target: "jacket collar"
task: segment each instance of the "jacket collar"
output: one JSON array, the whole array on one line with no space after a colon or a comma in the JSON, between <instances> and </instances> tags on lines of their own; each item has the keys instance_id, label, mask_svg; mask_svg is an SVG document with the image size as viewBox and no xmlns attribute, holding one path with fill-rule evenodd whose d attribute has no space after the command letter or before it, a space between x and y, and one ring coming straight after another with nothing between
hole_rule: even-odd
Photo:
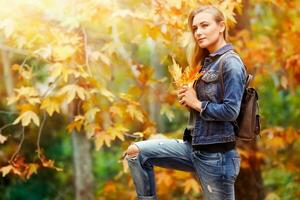
<instances>
[{"instance_id":1,"label":"jacket collar","mask_svg":"<svg viewBox=\"0 0 300 200\"><path fill-rule=\"evenodd\" d=\"M212 58L216 56L219 56L230 50L233 50L234 49L232 44L231 43L227 43L227 44L220 48L216 51L212 53L211 53L207 56Z\"/></svg>"}]
</instances>

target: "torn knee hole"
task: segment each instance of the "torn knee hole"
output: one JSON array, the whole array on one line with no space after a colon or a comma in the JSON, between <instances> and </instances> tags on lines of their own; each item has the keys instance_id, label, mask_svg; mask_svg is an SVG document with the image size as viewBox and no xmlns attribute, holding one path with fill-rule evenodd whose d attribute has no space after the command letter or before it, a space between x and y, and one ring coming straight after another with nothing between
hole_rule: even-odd
<instances>
[{"instance_id":1,"label":"torn knee hole","mask_svg":"<svg viewBox=\"0 0 300 200\"><path fill-rule=\"evenodd\" d=\"M127 156L130 158L136 157L139 153L139 147L138 149L137 145L133 144L129 146L127 150Z\"/></svg>"}]
</instances>

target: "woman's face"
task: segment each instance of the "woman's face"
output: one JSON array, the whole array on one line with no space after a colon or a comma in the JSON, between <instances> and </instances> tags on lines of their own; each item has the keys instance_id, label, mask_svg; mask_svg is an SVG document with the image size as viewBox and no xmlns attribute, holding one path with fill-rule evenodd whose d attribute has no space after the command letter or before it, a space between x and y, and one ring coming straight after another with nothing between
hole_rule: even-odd
<instances>
[{"instance_id":1,"label":"woman's face","mask_svg":"<svg viewBox=\"0 0 300 200\"><path fill-rule=\"evenodd\" d=\"M220 38L221 37L223 37L223 31L224 27L221 26L221 23L217 23L213 17L213 15L207 12L200 12L194 16L192 24L192 28L194 35L195 38L200 48L204 48L211 49L210 47L215 45Z\"/></svg>"}]
</instances>

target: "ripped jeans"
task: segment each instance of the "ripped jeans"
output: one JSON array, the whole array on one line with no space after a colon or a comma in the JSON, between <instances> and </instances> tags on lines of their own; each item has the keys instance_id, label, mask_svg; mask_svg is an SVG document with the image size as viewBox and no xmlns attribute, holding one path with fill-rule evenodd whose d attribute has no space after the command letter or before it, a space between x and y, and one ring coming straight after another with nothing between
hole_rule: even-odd
<instances>
[{"instance_id":1,"label":"ripped jeans","mask_svg":"<svg viewBox=\"0 0 300 200\"><path fill-rule=\"evenodd\" d=\"M193 151L191 144L189 142L178 139L150 139L143 141L135 142L140 151L137 156L132 157L126 156L126 157L137 194L138 200L157 200L156 189L153 166L158 166L173 169L191 172L195 173L200 182L205 200L235 200L234 185L236 178L239 173L241 159L236 149L230 150L226 152L211 153L200 151Z\"/></svg>"}]
</instances>

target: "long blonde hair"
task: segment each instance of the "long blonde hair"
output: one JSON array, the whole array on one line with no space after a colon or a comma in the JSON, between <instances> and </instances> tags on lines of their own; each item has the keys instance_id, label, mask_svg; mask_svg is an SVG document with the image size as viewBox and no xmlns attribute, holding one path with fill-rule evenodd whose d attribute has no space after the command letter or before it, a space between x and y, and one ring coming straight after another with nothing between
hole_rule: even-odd
<instances>
[{"instance_id":1,"label":"long blonde hair","mask_svg":"<svg viewBox=\"0 0 300 200\"><path fill-rule=\"evenodd\" d=\"M191 67L196 67L200 64L202 64L204 57L208 55L209 53L210 52L206 49L200 48L194 36L193 28L192 25L195 15L201 12L207 12L213 15L214 18L217 23L224 21L225 23L225 18L223 14L219 9L214 6L210 5L205 5L207 6L202 6L192 11L189 15L188 20L188 24L193 36L194 46L191 54L190 63ZM228 35L226 26L225 24L225 29L223 33L223 36L226 42Z\"/></svg>"}]
</instances>

